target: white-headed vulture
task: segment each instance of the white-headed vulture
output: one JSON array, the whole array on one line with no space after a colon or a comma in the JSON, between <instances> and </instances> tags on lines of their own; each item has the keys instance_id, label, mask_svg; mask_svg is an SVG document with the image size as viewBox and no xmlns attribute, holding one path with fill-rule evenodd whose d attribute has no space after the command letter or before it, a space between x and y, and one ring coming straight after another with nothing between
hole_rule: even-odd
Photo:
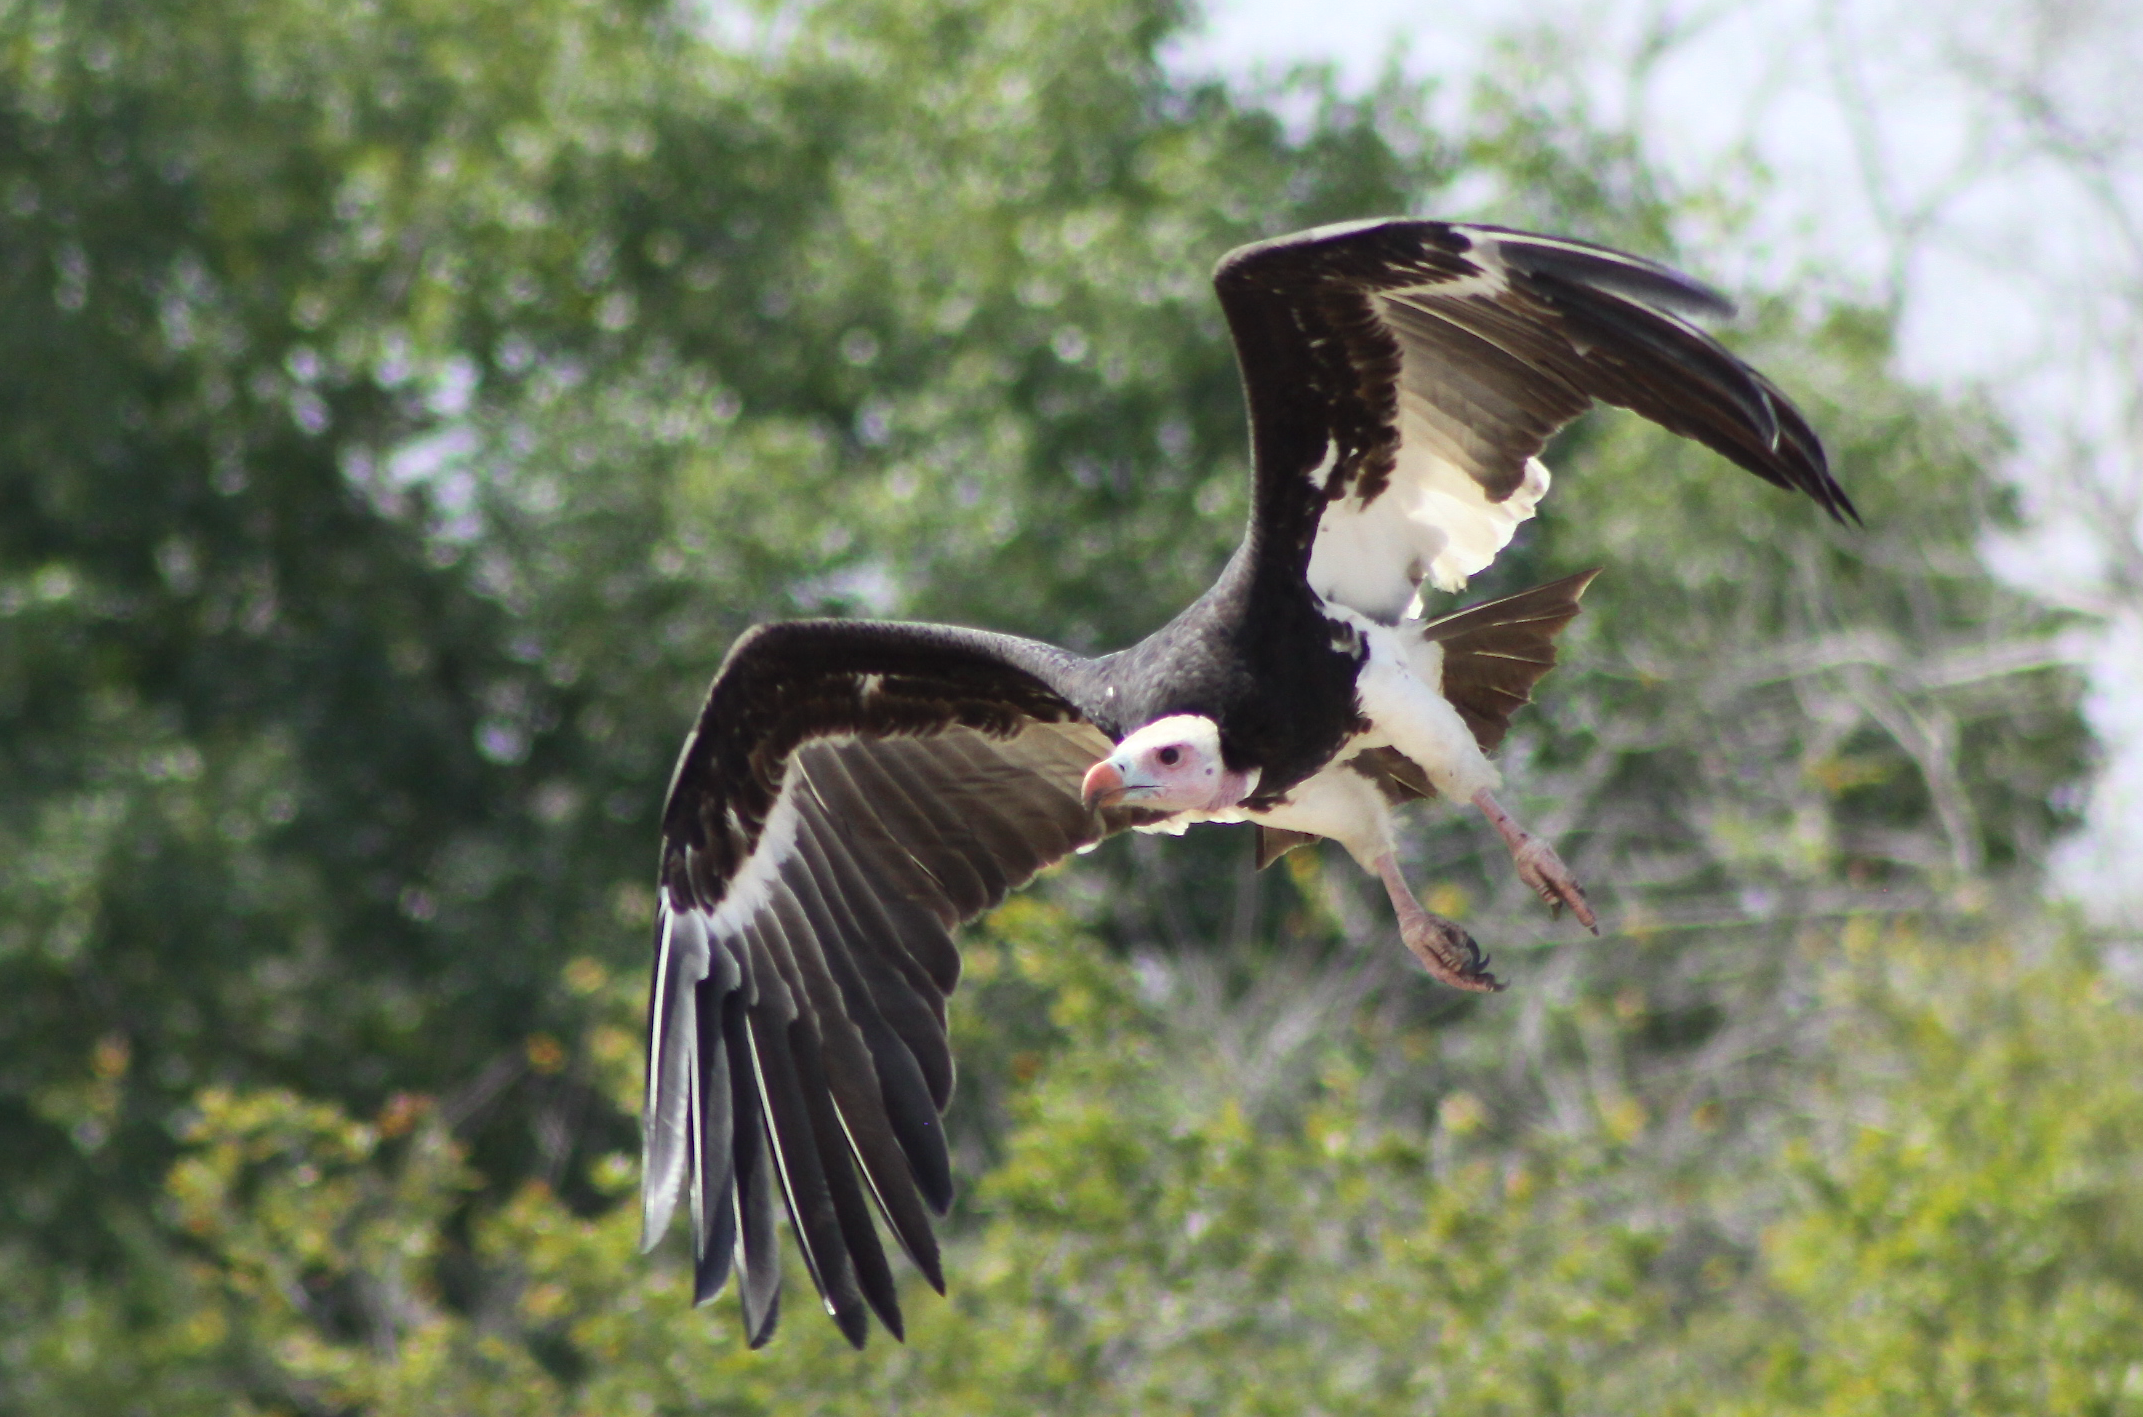
<instances>
[{"instance_id":1,"label":"white-headed vulture","mask_svg":"<svg viewBox=\"0 0 2143 1417\"><path fill-rule=\"evenodd\" d=\"M1523 830L1493 797L1499 775L1486 756L1546 668L1590 572L1435 620L1421 618L1421 588L1454 591L1491 562L1550 489L1546 440L1597 401L1629 408L1844 519L1856 516L1806 421L1775 386L1689 322L1731 312L1720 295L1664 266L1582 242L1484 226L1388 218L1329 226L1231 251L1214 272L1246 386L1254 467L1253 510L1242 544L1206 594L1138 645L1097 659L1002 634L936 625L827 620L764 624L740 637L721 666L679 760L664 808L644 1125L644 1240L652 1246L681 1202L690 1217L701 1301L737 1274L748 1341L769 1338L778 1312L777 1207L785 1209L820 1297L850 1342L863 1345L872 1311L897 1337L903 1326L878 1220L941 1293L944 1285L932 1223L954 1196L941 1118L954 1086L944 1010L960 971L954 931L1051 863L1123 828L1175 831L1198 822L1255 823L1261 863L1311 837L1333 838L1388 887L1402 940L1432 976L1459 990L1500 988L1466 932L1423 908L1401 875L1394 851L1393 806L1429 795L1474 805L1506 842L1527 885L1595 929L1595 912L1551 846Z\"/></svg>"}]
</instances>

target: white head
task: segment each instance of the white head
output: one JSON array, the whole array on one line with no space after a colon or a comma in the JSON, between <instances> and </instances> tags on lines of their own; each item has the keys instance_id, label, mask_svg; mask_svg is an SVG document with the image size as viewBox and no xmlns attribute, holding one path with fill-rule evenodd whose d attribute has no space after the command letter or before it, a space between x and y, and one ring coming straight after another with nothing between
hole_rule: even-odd
<instances>
[{"instance_id":1,"label":"white head","mask_svg":"<svg viewBox=\"0 0 2143 1417\"><path fill-rule=\"evenodd\" d=\"M1217 725L1207 717L1184 714L1156 720L1122 739L1111 756L1096 763L1085 776L1081 792L1088 807L1134 806L1161 811L1220 811L1236 805L1255 789L1259 770L1231 771L1223 761Z\"/></svg>"}]
</instances>

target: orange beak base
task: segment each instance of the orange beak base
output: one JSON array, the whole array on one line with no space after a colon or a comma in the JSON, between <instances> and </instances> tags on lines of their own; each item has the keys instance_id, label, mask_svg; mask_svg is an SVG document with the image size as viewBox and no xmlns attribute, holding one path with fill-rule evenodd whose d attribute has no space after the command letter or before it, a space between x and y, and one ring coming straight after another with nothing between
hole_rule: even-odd
<instances>
[{"instance_id":1,"label":"orange beak base","mask_svg":"<svg viewBox=\"0 0 2143 1417\"><path fill-rule=\"evenodd\" d=\"M1111 806L1121 799L1126 789L1122 774L1112 759L1105 758L1094 764L1085 775L1082 784L1082 801L1089 811Z\"/></svg>"}]
</instances>

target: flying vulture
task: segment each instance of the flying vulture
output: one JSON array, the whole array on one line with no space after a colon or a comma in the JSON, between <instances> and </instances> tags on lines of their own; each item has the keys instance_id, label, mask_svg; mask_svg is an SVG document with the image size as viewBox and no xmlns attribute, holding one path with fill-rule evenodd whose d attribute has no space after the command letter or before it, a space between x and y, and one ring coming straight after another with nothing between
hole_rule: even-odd
<instances>
[{"instance_id":1,"label":"flying vulture","mask_svg":"<svg viewBox=\"0 0 2143 1417\"><path fill-rule=\"evenodd\" d=\"M931 1221L954 1197L941 1117L954 1086L944 1007L960 972L953 932L1049 864L1124 828L1177 831L1200 821L1256 823L1261 862L1309 838L1331 837L1387 886L1403 941L1432 976L1460 990L1501 988L1466 932L1420 905L1394 856L1394 804L1430 795L1475 805L1507 844L1527 885L1596 931L1595 913L1556 852L1502 809L1488 750L1547 665L1590 573L1431 621L1421 618L1421 589L1456 591L1491 562L1550 489L1544 443L1597 400L1629 408L1844 519L1857 517L1807 422L1775 386L1689 322L1732 312L1718 293L1662 265L1583 242L1481 225L1387 218L1345 223L1245 246L1223 257L1213 277L1241 365L1252 431L1254 499L1246 538L1209 591L1140 644L1096 659L1008 635L938 625L819 620L760 625L739 638L722 663L678 762L664 807L644 1124L643 1243L653 1246L681 1201L690 1218L699 1302L737 1275L748 1342L766 1342L778 1318L777 1206L785 1209L821 1299L847 1339L862 1347L873 1312L897 1338L903 1323L874 1213L935 1289L945 1287Z\"/></svg>"}]
</instances>

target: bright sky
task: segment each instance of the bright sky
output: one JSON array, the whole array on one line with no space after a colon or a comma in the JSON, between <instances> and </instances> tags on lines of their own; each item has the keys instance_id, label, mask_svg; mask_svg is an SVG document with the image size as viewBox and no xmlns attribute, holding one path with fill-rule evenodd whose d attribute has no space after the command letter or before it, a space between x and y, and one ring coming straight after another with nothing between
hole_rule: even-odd
<instances>
[{"instance_id":1,"label":"bright sky","mask_svg":"<svg viewBox=\"0 0 2143 1417\"><path fill-rule=\"evenodd\" d=\"M1464 5L1400 0L1208 0L1206 28L1173 56L1179 71L1239 74L1312 60L1335 63L1347 88L1366 87L1400 44L1406 70L1463 85L1493 36L1519 25L1548 24L1594 59L1584 85L1604 119L1631 119L1668 170L1693 180L1750 150L1771 172L1747 272L1709 269L1701 274L1731 288L1739 277L1833 281L1866 296L1896 289L1903 313L1901 356L1909 375L1950 388L1991 390L2022 436L2015 475L2050 508L2073 505L2077 444L2128 451L2101 457L2096 475L2119 494L2143 483L2143 426L2135 388L2143 341L2143 101L2143 30L2129 0L1980 0L1951 14L1903 0L1474 0ZM2065 853L2062 879L2101 909L2143 926L2143 873L2127 868L2143 848L2143 591L2112 584L2087 515L1996 554L2005 573L2064 602L2111 614L2107 631L2082 648L2091 658L2094 721L2113 753L2093 799L2090 830ZM2049 139L2082 158L2062 164L2042 156ZM2014 116L2033 107L2051 116L2035 133ZM1649 50L1658 56L1633 84L1634 58Z\"/></svg>"}]
</instances>

